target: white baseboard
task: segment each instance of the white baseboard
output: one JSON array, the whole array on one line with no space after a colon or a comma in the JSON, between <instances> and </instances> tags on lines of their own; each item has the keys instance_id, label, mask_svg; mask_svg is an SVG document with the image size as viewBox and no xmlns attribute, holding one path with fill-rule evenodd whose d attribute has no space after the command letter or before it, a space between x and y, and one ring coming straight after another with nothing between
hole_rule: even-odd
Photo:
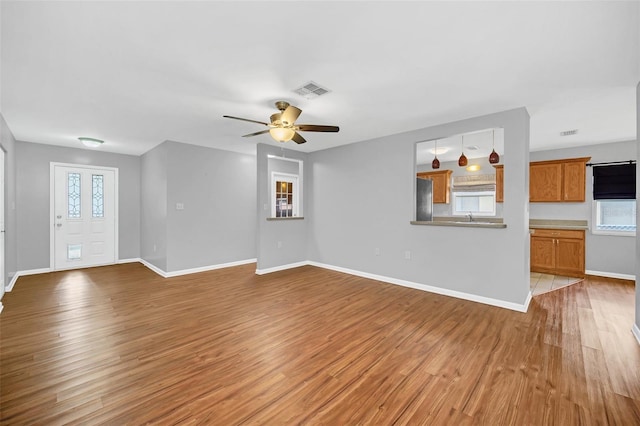
<instances>
[{"instance_id":1,"label":"white baseboard","mask_svg":"<svg viewBox=\"0 0 640 426\"><path fill-rule=\"evenodd\" d=\"M21 271L17 271L5 289L6 292L11 292L15 284L19 277L38 274L47 273L51 272L51 268L39 268L41 269L36 269Z\"/></svg>"},{"instance_id":2,"label":"white baseboard","mask_svg":"<svg viewBox=\"0 0 640 426\"><path fill-rule=\"evenodd\" d=\"M636 324L634 324L632 328L632 332L639 344L640 344L640 330Z\"/></svg>"},{"instance_id":3,"label":"white baseboard","mask_svg":"<svg viewBox=\"0 0 640 426\"><path fill-rule=\"evenodd\" d=\"M251 263L255 263L257 261L254 257L253 259L248 259L221 264L211 265L201 267L168 272L163 270L143 259L137 259L134 261L138 261L145 266L164 278L168 278L191 274L203 272L230 267L243 265Z\"/></svg>"},{"instance_id":4,"label":"white baseboard","mask_svg":"<svg viewBox=\"0 0 640 426\"><path fill-rule=\"evenodd\" d=\"M263 269L256 269L255 273L258 275L261 275L275 272L299 267L309 265L312 263L308 261L301 261L303 262L298 262L290 264L283 265L275 267Z\"/></svg>"},{"instance_id":5,"label":"white baseboard","mask_svg":"<svg viewBox=\"0 0 640 426\"><path fill-rule=\"evenodd\" d=\"M587 275L599 276L602 277L619 279L635 281L636 280L636 276L635 275L615 273L611 272L604 272L600 271L586 270L585 273Z\"/></svg>"},{"instance_id":6,"label":"white baseboard","mask_svg":"<svg viewBox=\"0 0 640 426\"><path fill-rule=\"evenodd\" d=\"M120 259L116 261L117 264L121 264L134 263L138 262L138 263L142 262L140 258L130 258L128 259Z\"/></svg>"},{"instance_id":7,"label":"white baseboard","mask_svg":"<svg viewBox=\"0 0 640 426\"><path fill-rule=\"evenodd\" d=\"M256 269L256 274L260 275L303 266L308 265L370 279L411 288L428 292L457 298L512 310L520 312L527 312L528 307L532 297L531 291L523 304L519 304L462 292L427 285L369 273L321 263L313 261L303 261L266 269Z\"/></svg>"}]
</instances>

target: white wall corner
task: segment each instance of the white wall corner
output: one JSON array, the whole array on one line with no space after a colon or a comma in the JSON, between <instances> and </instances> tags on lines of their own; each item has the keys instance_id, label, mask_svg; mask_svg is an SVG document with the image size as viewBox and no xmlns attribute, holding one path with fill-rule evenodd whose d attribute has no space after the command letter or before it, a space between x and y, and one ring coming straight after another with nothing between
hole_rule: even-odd
<instances>
[{"instance_id":1,"label":"white wall corner","mask_svg":"<svg viewBox=\"0 0 640 426\"><path fill-rule=\"evenodd\" d=\"M3 305L1 301L0 304L0 314L3 310Z\"/></svg>"}]
</instances>

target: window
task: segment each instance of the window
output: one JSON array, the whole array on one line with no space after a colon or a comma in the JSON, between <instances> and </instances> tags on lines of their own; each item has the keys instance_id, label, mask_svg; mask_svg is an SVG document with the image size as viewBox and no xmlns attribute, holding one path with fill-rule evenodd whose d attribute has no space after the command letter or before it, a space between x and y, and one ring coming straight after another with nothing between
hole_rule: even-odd
<instances>
[{"instance_id":1,"label":"window","mask_svg":"<svg viewBox=\"0 0 640 426\"><path fill-rule=\"evenodd\" d=\"M453 177L452 198L452 215L466 215L470 213L475 215L484 216L496 216L496 183L495 174L492 175L462 175Z\"/></svg>"},{"instance_id":2,"label":"window","mask_svg":"<svg viewBox=\"0 0 640 426\"><path fill-rule=\"evenodd\" d=\"M593 165L593 220L592 233L597 234L635 236L636 226L636 202L635 198L636 192L636 169L635 164L604 165Z\"/></svg>"},{"instance_id":3,"label":"window","mask_svg":"<svg viewBox=\"0 0 640 426\"><path fill-rule=\"evenodd\" d=\"M92 218L104 218L104 175L97 175L93 174L92 177Z\"/></svg>"},{"instance_id":4,"label":"window","mask_svg":"<svg viewBox=\"0 0 640 426\"><path fill-rule=\"evenodd\" d=\"M595 234L622 235L634 236L636 229L636 200L596 200L594 203L594 216L593 221L594 225L592 231Z\"/></svg>"},{"instance_id":5,"label":"window","mask_svg":"<svg viewBox=\"0 0 640 426\"><path fill-rule=\"evenodd\" d=\"M482 216L495 216L496 212L495 191L484 191L482 192L453 192L453 215L465 215L470 213Z\"/></svg>"},{"instance_id":6,"label":"window","mask_svg":"<svg viewBox=\"0 0 640 426\"><path fill-rule=\"evenodd\" d=\"M276 218L299 217L299 192L298 175L279 173L274 172L272 175L272 186L273 190L271 208L271 216Z\"/></svg>"},{"instance_id":7,"label":"window","mask_svg":"<svg viewBox=\"0 0 640 426\"><path fill-rule=\"evenodd\" d=\"M81 177L80 173L67 173L67 217L70 219L76 219L81 217Z\"/></svg>"}]
</instances>

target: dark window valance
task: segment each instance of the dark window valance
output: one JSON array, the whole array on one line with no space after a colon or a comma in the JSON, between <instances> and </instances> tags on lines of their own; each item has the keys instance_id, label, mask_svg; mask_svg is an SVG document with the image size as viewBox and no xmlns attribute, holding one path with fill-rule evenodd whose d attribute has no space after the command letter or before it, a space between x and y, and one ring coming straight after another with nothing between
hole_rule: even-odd
<instances>
[{"instance_id":1,"label":"dark window valance","mask_svg":"<svg viewBox=\"0 0 640 426\"><path fill-rule=\"evenodd\" d=\"M614 199L636 199L636 164L619 164L621 165L593 166L593 200Z\"/></svg>"}]
</instances>

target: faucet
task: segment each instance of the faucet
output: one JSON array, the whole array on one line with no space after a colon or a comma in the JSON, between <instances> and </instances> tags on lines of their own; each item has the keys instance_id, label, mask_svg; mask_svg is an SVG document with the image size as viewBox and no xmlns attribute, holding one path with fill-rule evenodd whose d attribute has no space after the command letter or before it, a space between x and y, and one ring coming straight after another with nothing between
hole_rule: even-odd
<instances>
[{"instance_id":1,"label":"faucet","mask_svg":"<svg viewBox=\"0 0 640 426\"><path fill-rule=\"evenodd\" d=\"M469 221L469 222L473 222L474 220L473 216L471 212L469 212L466 216L468 217Z\"/></svg>"}]
</instances>

